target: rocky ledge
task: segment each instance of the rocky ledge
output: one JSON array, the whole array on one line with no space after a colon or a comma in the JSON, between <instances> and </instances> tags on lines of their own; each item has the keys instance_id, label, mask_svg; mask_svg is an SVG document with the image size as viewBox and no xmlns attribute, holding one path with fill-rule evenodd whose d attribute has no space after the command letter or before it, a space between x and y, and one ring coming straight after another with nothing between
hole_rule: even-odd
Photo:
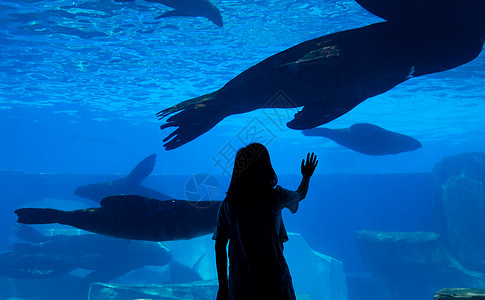
<instances>
[{"instance_id":1,"label":"rocky ledge","mask_svg":"<svg viewBox=\"0 0 485 300\"><path fill-rule=\"evenodd\" d=\"M447 288L439 291L434 295L434 300L462 300L460 299L467 300L485 300L485 290L481 289L461 288Z\"/></svg>"}]
</instances>

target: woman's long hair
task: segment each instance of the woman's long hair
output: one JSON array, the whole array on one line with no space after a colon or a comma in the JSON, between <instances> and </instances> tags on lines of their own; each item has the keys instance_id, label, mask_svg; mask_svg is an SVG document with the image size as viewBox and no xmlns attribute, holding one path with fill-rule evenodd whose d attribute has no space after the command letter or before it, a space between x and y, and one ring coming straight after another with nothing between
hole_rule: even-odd
<instances>
[{"instance_id":1,"label":"woman's long hair","mask_svg":"<svg viewBox=\"0 0 485 300\"><path fill-rule=\"evenodd\" d=\"M236 155L231 181L226 198L229 203L243 207L246 206L251 206L257 202L264 205L266 202L270 202L274 197L274 188L278 181L277 176L271 164L270 156L266 147L259 143L252 143L238 151Z\"/></svg>"}]
</instances>

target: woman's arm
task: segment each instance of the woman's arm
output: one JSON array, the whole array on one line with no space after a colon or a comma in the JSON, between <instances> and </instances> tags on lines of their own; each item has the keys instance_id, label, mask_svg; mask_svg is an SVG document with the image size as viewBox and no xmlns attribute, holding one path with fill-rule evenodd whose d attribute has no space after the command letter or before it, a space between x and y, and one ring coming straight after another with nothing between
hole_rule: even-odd
<instances>
[{"instance_id":1,"label":"woman's arm","mask_svg":"<svg viewBox=\"0 0 485 300\"><path fill-rule=\"evenodd\" d=\"M300 201L304 199L306 196L309 186L310 179L313 174L316 167L318 163L317 156L312 153L308 153L307 156L307 160L305 163L305 159L302 160L301 165L301 173L303 177L299 186L296 192L299 194Z\"/></svg>"},{"instance_id":2,"label":"woman's arm","mask_svg":"<svg viewBox=\"0 0 485 300\"><path fill-rule=\"evenodd\" d=\"M227 300L229 295L228 287L227 270L227 253L226 248L228 240L225 238L217 238L215 242L216 265L217 269L219 288L217 296L217 300Z\"/></svg>"}]
</instances>

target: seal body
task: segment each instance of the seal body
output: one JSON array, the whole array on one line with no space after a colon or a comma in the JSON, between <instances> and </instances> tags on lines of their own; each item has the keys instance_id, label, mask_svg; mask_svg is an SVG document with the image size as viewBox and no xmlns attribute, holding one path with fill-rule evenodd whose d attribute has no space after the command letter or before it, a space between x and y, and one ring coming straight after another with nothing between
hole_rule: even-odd
<instances>
[{"instance_id":1,"label":"seal body","mask_svg":"<svg viewBox=\"0 0 485 300\"><path fill-rule=\"evenodd\" d=\"M168 17L182 17L186 16L197 17L204 17L208 19L221 28L223 25L223 20L221 15L219 9L208 0L144 0L148 2L159 3L175 9L166 12L155 18L158 19ZM134 2L134 0L115 0L115 2Z\"/></svg>"},{"instance_id":2,"label":"seal body","mask_svg":"<svg viewBox=\"0 0 485 300\"><path fill-rule=\"evenodd\" d=\"M143 180L152 173L156 160L156 154L152 154L141 161L135 167L127 176L113 181L83 185L77 188L74 193L80 197L89 199L94 201L99 202L106 197L113 195L125 194L145 196L161 200L166 200L171 199L171 197L148 187L142 185Z\"/></svg>"},{"instance_id":3,"label":"seal body","mask_svg":"<svg viewBox=\"0 0 485 300\"><path fill-rule=\"evenodd\" d=\"M345 147L357 152L369 155L383 155L396 154L408 151L412 151L421 148L421 143L412 137L388 130L372 124L366 123L357 123L348 128L339 129L319 128L315 128L301 131L306 136L318 136L328 138Z\"/></svg>"},{"instance_id":4,"label":"seal body","mask_svg":"<svg viewBox=\"0 0 485 300\"><path fill-rule=\"evenodd\" d=\"M485 18L485 2L481 0L468 0L464 1L460 0L356 0L357 3L373 14L389 21L394 21L404 23L424 23L449 22L468 22L472 20L480 21L478 20Z\"/></svg>"},{"instance_id":5,"label":"seal body","mask_svg":"<svg viewBox=\"0 0 485 300\"><path fill-rule=\"evenodd\" d=\"M31 208L22 208L15 211L18 216L17 222L27 224L42 224L57 223L71 226L91 232L124 239L152 241L163 241L189 239L214 232L220 202L214 201L198 201L168 200L162 201L146 197L134 195L117 195L105 198L101 202L101 207L69 211L64 211L53 209Z\"/></svg>"},{"instance_id":6,"label":"seal body","mask_svg":"<svg viewBox=\"0 0 485 300\"><path fill-rule=\"evenodd\" d=\"M304 42L272 56L259 63L235 77L219 90L209 94L179 103L158 113L160 119L167 119L160 129L177 128L164 139L164 147L168 150L176 148L196 138L209 130L227 116L263 108L288 108L303 107L287 125L291 129L309 129L329 122L349 111L367 98L378 95L411 78L451 69L470 61L477 57L483 46L483 33L481 29L473 30L467 27L454 24L418 25L407 25L391 22L383 22L364 27L335 33ZM285 101L275 101L278 95L284 95Z\"/></svg>"},{"instance_id":7,"label":"seal body","mask_svg":"<svg viewBox=\"0 0 485 300\"><path fill-rule=\"evenodd\" d=\"M5 277L24 278L40 278L63 274L67 273L77 268L82 268L93 271L82 279L87 283L95 281L109 281L132 270L149 265L163 266L169 263L171 258L169 250L163 246L156 243L144 241L128 241L96 234L64 235L44 236L29 226L24 225L18 227L16 235L32 243L16 243L11 251L0 254L0 263L3 267L1 272Z\"/></svg>"}]
</instances>

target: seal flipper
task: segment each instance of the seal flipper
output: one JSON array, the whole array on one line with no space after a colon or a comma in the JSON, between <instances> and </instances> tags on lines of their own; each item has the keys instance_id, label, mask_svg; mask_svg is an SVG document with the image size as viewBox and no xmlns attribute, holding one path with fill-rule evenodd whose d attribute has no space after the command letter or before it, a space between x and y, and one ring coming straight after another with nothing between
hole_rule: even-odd
<instances>
[{"instance_id":1,"label":"seal flipper","mask_svg":"<svg viewBox=\"0 0 485 300\"><path fill-rule=\"evenodd\" d=\"M15 210L18 218L16 222L26 224L42 224L61 223L63 214L66 212L60 210L45 208L23 208Z\"/></svg>"},{"instance_id":2,"label":"seal flipper","mask_svg":"<svg viewBox=\"0 0 485 300\"><path fill-rule=\"evenodd\" d=\"M161 129L172 127L179 127L163 140L165 149L171 150L181 146L193 140L209 130L228 115L226 105L217 100L216 92L214 92L182 102L178 104L156 113L160 120L170 115L175 114L166 120L166 124L160 126Z\"/></svg>"},{"instance_id":3,"label":"seal flipper","mask_svg":"<svg viewBox=\"0 0 485 300\"><path fill-rule=\"evenodd\" d=\"M130 181L132 184L137 185L141 185L142 181L149 175L152 173L156 160L156 154L152 154L140 162L130 173L126 178L126 180Z\"/></svg>"},{"instance_id":4,"label":"seal flipper","mask_svg":"<svg viewBox=\"0 0 485 300\"><path fill-rule=\"evenodd\" d=\"M310 104L305 105L301 111L295 114L294 119L287 123L287 126L292 129L302 130L305 129L310 129L329 122L339 117L352 109L357 105L347 106L341 106L337 107L333 106L325 105L325 102L322 103ZM340 103L345 103L345 101L331 101L334 102Z\"/></svg>"},{"instance_id":5,"label":"seal flipper","mask_svg":"<svg viewBox=\"0 0 485 300\"><path fill-rule=\"evenodd\" d=\"M172 11L168 11L162 14L157 17L155 17L155 19L159 19L169 17L180 16L184 17L185 16L195 16L192 14L182 12L184 11L178 10L170 10Z\"/></svg>"},{"instance_id":6,"label":"seal flipper","mask_svg":"<svg viewBox=\"0 0 485 300\"><path fill-rule=\"evenodd\" d=\"M201 1L202 7L197 7L198 5L192 8L188 7L182 8L182 7L176 8L176 7L180 5L176 5L168 3L163 3L166 5L177 9L171 10L173 11L168 11L157 17L154 19L159 19L169 17L186 17L184 16L193 17L204 17L208 19L216 25L222 28L223 24L222 17L218 8L208 1ZM181 4L180 2L177 4Z\"/></svg>"}]
</instances>

